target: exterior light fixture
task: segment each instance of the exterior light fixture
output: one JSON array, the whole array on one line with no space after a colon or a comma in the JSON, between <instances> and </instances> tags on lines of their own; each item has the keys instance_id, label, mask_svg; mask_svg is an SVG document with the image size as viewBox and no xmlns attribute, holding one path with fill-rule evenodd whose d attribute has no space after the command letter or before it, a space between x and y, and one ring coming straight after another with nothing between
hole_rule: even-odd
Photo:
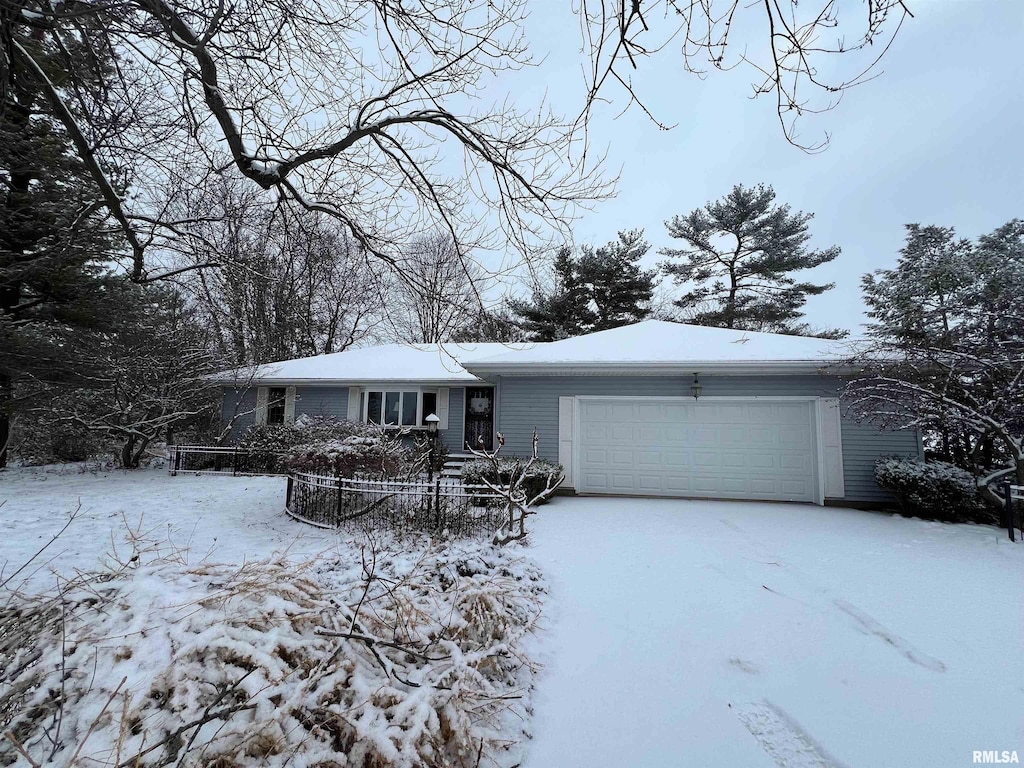
<instances>
[{"instance_id":1,"label":"exterior light fixture","mask_svg":"<svg viewBox=\"0 0 1024 768\"><path fill-rule=\"evenodd\" d=\"M703 387L699 381L697 373L694 373L694 378L693 382L691 386L691 392L695 400L698 400L701 395Z\"/></svg>"},{"instance_id":2,"label":"exterior light fixture","mask_svg":"<svg viewBox=\"0 0 1024 768\"><path fill-rule=\"evenodd\" d=\"M432 413L423 418L427 426L429 435L428 474L428 481L432 483L434 474L436 459L436 448L438 424L440 420L436 413Z\"/></svg>"}]
</instances>

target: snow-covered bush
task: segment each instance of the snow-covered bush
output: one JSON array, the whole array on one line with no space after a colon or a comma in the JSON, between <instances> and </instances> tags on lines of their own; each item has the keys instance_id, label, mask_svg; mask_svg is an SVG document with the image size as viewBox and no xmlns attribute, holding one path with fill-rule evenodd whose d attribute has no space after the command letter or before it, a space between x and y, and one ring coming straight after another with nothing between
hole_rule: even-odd
<instances>
[{"instance_id":1,"label":"snow-covered bush","mask_svg":"<svg viewBox=\"0 0 1024 768\"><path fill-rule=\"evenodd\" d=\"M880 487L890 490L895 494L904 513L916 517L954 522L996 522L995 517L979 495L974 477L968 472L952 464L939 461L923 462L915 458L893 456L881 459L875 463L875 476Z\"/></svg>"},{"instance_id":2,"label":"snow-covered bush","mask_svg":"<svg viewBox=\"0 0 1024 768\"><path fill-rule=\"evenodd\" d=\"M461 469L461 478L465 485L484 485L486 480L495 485L507 484L514 473L526 466L528 460L515 457L497 457L498 470L496 471L493 462L483 459L466 462ZM521 486L527 498L532 499L543 491L550 480L555 479L564 474L562 466L543 459L536 459L527 470ZM548 498L542 498L538 503L547 503Z\"/></svg>"},{"instance_id":3,"label":"snow-covered bush","mask_svg":"<svg viewBox=\"0 0 1024 768\"><path fill-rule=\"evenodd\" d=\"M335 556L298 563L280 557L242 565L186 564L181 557L148 561L144 554L106 572L79 576L51 595L11 594L0 609L0 709L0 764L130 766L346 766L389 767L511 765L521 761L520 744L528 731L533 666L522 647L538 616L545 588L538 569L514 550L478 544L444 547L422 543L417 546L342 550Z\"/></svg>"},{"instance_id":4,"label":"snow-covered bush","mask_svg":"<svg viewBox=\"0 0 1024 768\"><path fill-rule=\"evenodd\" d=\"M333 439L297 446L288 451L280 460L286 470L344 477L358 477L368 479L379 479L398 476L405 469L414 464L414 454L400 443L381 436L351 435L341 439Z\"/></svg>"},{"instance_id":5,"label":"snow-covered bush","mask_svg":"<svg viewBox=\"0 0 1024 768\"><path fill-rule=\"evenodd\" d=\"M368 424L339 420L332 417L315 417L300 415L293 424L255 425L245 432L238 445L257 460L261 459L279 469L354 477L378 478L400 476L416 470L417 462L426 464L412 441L403 441L401 434Z\"/></svg>"},{"instance_id":6,"label":"snow-covered bush","mask_svg":"<svg viewBox=\"0 0 1024 768\"><path fill-rule=\"evenodd\" d=\"M341 420L331 417L308 416L303 414L297 417L293 423L279 424L259 424L251 426L244 432L238 442L238 447L252 451L263 451L278 454L283 454L298 446L330 440L339 440L356 434L370 434L367 430L368 425Z\"/></svg>"}]
</instances>

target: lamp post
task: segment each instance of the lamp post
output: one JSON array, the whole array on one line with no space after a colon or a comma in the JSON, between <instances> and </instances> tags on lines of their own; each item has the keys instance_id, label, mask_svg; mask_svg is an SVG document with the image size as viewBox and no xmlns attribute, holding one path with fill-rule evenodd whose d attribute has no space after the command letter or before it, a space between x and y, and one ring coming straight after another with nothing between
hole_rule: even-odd
<instances>
[{"instance_id":1,"label":"lamp post","mask_svg":"<svg viewBox=\"0 0 1024 768\"><path fill-rule=\"evenodd\" d=\"M434 412L426 416L424 420L427 426L430 440L430 445L428 463L428 481L433 481L433 476L436 448L436 442L438 426L440 419Z\"/></svg>"}]
</instances>

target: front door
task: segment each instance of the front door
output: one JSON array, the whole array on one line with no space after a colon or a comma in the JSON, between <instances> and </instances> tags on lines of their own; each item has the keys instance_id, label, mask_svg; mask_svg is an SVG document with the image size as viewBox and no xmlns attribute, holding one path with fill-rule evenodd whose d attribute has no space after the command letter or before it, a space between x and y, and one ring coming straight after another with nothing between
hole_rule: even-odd
<instances>
[{"instance_id":1,"label":"front door","mask_svg":"<svg viewBox=\"0 0 1024 768\"><path fill-rule=\"evenodd\" d=\"M493 426L494 388L488 387L467 388L465 402L465 444L475 449L483 448L487 450L493 450Z\"/></svg>"}]
</instances>

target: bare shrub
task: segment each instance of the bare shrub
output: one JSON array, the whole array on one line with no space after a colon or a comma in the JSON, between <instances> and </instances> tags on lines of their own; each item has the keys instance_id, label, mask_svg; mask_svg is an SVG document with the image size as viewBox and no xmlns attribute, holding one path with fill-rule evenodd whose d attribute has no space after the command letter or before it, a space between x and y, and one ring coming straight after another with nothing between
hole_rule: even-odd
<instances>
[{"instance_id":1,"label":"bare shrub","mask_svg":"<svg viewBox=\"0 0 1024 768\"><path fill-rule=\"evenodd\" d=\"M0 610L0 677L7 683L0 695L0 764L56 762L112 766L283 764L290 762L376 766L476 766L486 759L498 764L515 762L534 668L520 646L538 616L545 586L537 569L508 550L485 545L386 547L379 542L298 563L280 555L243 565L187 564L183 556L149 558L147 547L136 540L131 558L100 573L81 574L45 595L11 594Z\"/></svg>"}]
</instances>

